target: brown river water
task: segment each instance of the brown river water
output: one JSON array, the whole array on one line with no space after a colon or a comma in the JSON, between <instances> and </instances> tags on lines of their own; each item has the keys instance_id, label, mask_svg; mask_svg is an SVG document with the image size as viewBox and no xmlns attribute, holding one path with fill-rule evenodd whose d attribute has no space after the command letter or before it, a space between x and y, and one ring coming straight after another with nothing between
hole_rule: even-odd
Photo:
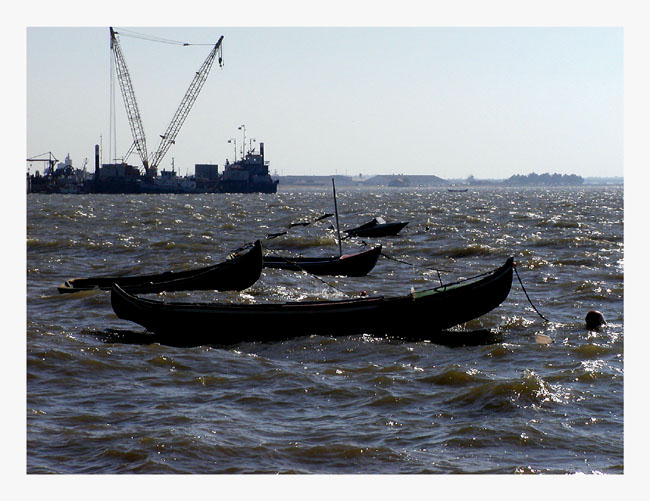
<instances>
[{"instance_id":1,"label":"brown river water","mask_svg":"<svg viewBox=\"0 0 650 501\"><path fill-rule=\"evenodd\" d=\"M586 473L621 474L624 470L623 187L543 189L483 188L452 194L445 189L337 190L341 227L353 227L375 216L411 222L397 237L364 240L369 244L383 243L385 255L366 278L314 277L296 272L266 269L257 283L243 292L182 292L158 296L167 299L240 302L335 299L359 294L398 295L438 285L437 268L446 282L491 270L513 255L527 293L548 323L535 313L515 277L509 298L496 310L461 327L465 330L492 329L502 337L493 345L451 348L426 342L402 342L366 336L326 337L309 335L281 342L181 348L147 342L142 327L114 316L108 292L60 296L55 288L68 278L104 274L140 274L203 266L222 261L233 249L270 233L286 230L290 223L334 211L330 191L281 189L277 195L27 195L27 272L26 369L27 473L345 473L386 474L409 473ZM287 235L263 242L266 248L297 255L337 254L338 248L330 221L291 229ZM609 324L599 332L588 332L583 321L590 309L601 310ZM362 248L362 240L344 242L344 252ZM404 319L404 330L427 330Z\"/></svg>"}]
</instances>

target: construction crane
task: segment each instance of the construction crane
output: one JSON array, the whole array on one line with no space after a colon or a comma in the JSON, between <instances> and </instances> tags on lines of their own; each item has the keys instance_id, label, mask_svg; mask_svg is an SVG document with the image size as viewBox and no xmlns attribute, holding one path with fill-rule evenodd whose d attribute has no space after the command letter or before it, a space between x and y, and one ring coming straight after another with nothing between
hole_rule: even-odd
<instances>
[{"instance_id":1,"label":"construction crane","mask_svg":"<svg viewBox=\"0 0 650 501\"><path fill-rule=\"evenodd\" d=\"M182 126L199 94L202 87L206 80L215 59L218 53L219 66L222 66L222 44L223 36L220 37L195 75L178 108L164 134L160 135L161 141L150 162L148 155L144 130L131 79L119 42L118 33L111 26L110 31L111 41L110 46L115 61L116 73L122 94L134 142L132 146L138 151L144 167L146 176L155 176L158 166L175 140ZM186 42L181 45L191 45Z\"/></svg>"},{"instance_id":2,"label":"construction crane","mask_svg":"<svg viewBox=\"0 0 650 501\"><path fill-rule=\"evenodd\" d=\"M131 128L134 144L140 155L146 174L149 174L149 165L145 134L130 75L127 65L120 46L116 31L110 26L110 46L115 62L116 73L122 94L129 123Z\"/></svg>"},{"instance_id":3,"label":"construction crane","mask_svg":"<svg viewBox=\"0 0 650 501\"><path fill-rule=\"evenodd\" d=\"M47 162L49 167L49 172L52 173L54 172L54 165L58 161L52 153L53 152L47 152L35 156L31 158L27 158L26 161L31 163L32 162ZM37 158L45 155L48 155L48 158ZM48 172L44 172L45 175Z\"/></svg>"}]
</instances>

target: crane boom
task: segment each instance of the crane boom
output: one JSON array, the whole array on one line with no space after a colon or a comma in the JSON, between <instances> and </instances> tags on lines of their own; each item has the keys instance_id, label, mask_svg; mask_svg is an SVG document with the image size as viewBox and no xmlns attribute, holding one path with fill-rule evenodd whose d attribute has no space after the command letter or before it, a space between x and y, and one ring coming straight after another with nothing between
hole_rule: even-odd
<instances>
[{"instance_id":1,"label":"crane boom","mask_svg":"<svg viewBox=\"0 0 650 501\"><path fill-rule=\"evenodd\" d=\"M219 63L221 66L221 47L223 36L221 36L195 75L178 108L165 132L161 137L161 141L151 161L151 170L155 171L170 147L175 141L176 137L182 126L199 94L201 89L207 78L217 53L219 53Z\"/></svg>"},{"instance_id":2,"label":"crane boom","mask_svg":"<svg viewBox=\"0 0 650 501\"><path fill-rule=\"evenodd\" d=\"M145 134L130 75L119 42L116 31L111 27L110 32L111 39L110 46L115 62L116 72L123 98L129 123L134 141L135 146L141 158L146 174L150 174L148 157Z\"/></svg>"},{"instance_id":3,"label":"crane boom","mask_svg":"<svg viewBox=\"0 0 650 501\"><path fill-rule=\"evenodd\" d=\"M31 162L47 162L50 173L54 172L54 164L59 161L51 152L47 152L42 154L37 155L31 158L27 158L26 161ZM49 158L37 158L47 154ZM47 171L44 172L47 173Z\"/></svg>"}]
</instances>

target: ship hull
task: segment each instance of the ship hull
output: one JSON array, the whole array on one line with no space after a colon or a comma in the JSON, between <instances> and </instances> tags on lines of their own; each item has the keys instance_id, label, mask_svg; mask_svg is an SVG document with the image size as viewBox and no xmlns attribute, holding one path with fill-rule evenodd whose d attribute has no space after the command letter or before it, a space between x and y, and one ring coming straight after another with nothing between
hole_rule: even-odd
<instances>
[{"instance_id":1,"label":"ship hull","mask_svg":"<svg viewBox=\"0 0 650 501\"><path fill-rule=\"evenodd\" d=\"M273 194L277 193L277 189L278 181L273 181L275 182L262 184L254 184L243 182L222 182L219 186L219 191L223 193L264 193Z\"/></svg>"}]
</instances>

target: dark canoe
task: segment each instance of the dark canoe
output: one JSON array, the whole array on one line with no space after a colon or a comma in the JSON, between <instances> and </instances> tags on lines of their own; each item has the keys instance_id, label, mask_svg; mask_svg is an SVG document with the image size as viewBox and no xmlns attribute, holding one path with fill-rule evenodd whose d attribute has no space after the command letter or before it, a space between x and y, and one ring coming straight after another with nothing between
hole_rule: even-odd
<instances>
[{"instance_id":1,"label":"dark canoe","mask_svg":"<svg viewBox=\"0 0 650 501\"><path fill-rule=\"evenodd\" d=\"M376 218L356 228L344 231L351 237L380 237L397 235L409 222L394 222L390 223L380 222Z\"/></svg>"},{"instance_id":2,"label":"dark canoe","mask_svg":"<svg viewBox=\"0 0 650 501\"><path fill-rule=\"evenodd\" d=\"M361 334L393 337L410 340L435 340L444 330L482 316L500 305L507 297L511 287L513 271L513 258L509 258L504 265L481 278L445 285L429 290L398 297L372 297L348 300L301 302L293 302L278 304L242 304L167 302L140 298L126 292L117 285L111 289L112 308L119 318L136 322L157 335L161 342L177 345L194 345L203 344L228 345L243 342L264 342L314 334L335 336Z\"/></svg>"},{"instance_id":3,"label":"dark canoe","mask_svg":"<svg viewBox=\"0 0 650 501\"><path fill-rule=\"evenodd\" d=\"M177 272L171 271L150 275L78 278L66 281L57 289L61 293L70 293L96 289L110 290L114 283L132 293L153 293L165 291L204 290L217 290L221 291L232 290L238 291L248 288L259 279L262 267L262 251L261 244L257 240L249 250L217 264L207 267Z\"/></svg>"},{"instance_id":4,"label":"dark canoe","mask_svg":"<svg viewBox=\"0 0 650 501\"><path fill-rule=\"evenodd\" d=\"M300 257L264 256L264 267L268 268L283 269L295 271L305 271L312 274L319 275L335 275L355 277L365 276L374 268L381 253L382 245L369 250L353 254L348 254L338 257Z\"/></svg>"}]
</instances>

